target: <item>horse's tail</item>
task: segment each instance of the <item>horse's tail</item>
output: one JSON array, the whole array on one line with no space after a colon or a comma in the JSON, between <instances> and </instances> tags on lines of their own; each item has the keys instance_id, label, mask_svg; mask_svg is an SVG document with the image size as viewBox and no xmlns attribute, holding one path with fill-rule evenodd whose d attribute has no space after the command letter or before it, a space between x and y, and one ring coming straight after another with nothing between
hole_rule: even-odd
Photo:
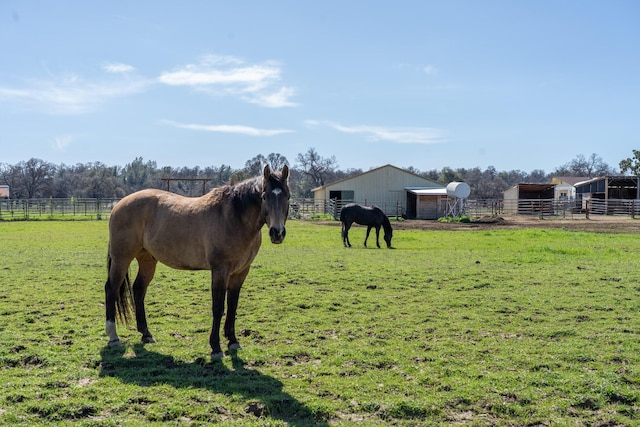
<instances>
[{"instance_id":1,"label":"horse's tail","mask_svg":"<svg viewBox=\"0 0 640 427\"><path fill-rule=\"evenodd\" d=\"M125 324L129 323L130 319L132 318L133 304L133 290L128 271L127 270L123 282L119 287L119 291L116 303L116 313L119 319ZM110 254L108 254L107 261L107 274L109 275L111 269L112 259Z\"/></svg>"}]
</instances>

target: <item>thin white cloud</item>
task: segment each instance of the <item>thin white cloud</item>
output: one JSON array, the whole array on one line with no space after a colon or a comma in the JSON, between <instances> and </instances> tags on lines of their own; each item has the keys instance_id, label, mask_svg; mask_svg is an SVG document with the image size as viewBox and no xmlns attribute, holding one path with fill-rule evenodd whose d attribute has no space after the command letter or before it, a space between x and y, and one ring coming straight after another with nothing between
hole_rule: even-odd
<instances>
[{"instance_id":1,"label":"thin white cloud","mask_svg":"<svg viewBox=\"0 0 640 427\"><path fill-rule=\"evenodd\" d=\"M141 92L147 87L149 82L141 79L115 79L99 81L86 81L73 73L50 80L30 80L26 81L23 88L12 88L0 86L0 103L11 104L26 109L35 110L50 114L83 114L94 110L99 106L113 99L123 97Z\"/></svg>"},{"instance_id":2,"label":"thin white cloud","mask_svg":"<svg viewBox=\"0 0 640 427\"><path fill-rule=\"evenodd\" d=\"M119 74L122 73L128 73L133 71L136 69L132 66L127 64L119 63L104 63L103 68L106 72L111 73Z\"/></svg>"},{"instance_id":3,"label":"thin white cloud","mask_svg":"<svg viewBox=\"0 0 640 427\"><path fill-rule=\"evenodd\" d=\"M168 120L161 120L160 123L174 127L183 129L199 131L238 134L250 136L263 137L275 136L288 133L293 133L293 130L285 129L263 129L240 125L213 125L191 124L181 123Z\"/></svg>"},{"instance_id":4,"label":"thin white cloud","mask_svg":"<svg viewBox=\"0 0 640 427\"><path fill-rule=\"evenodd\" d=\"M446 133L444 130L433 128L412 127L402 128L391 128L365 125L349 126L342 125L338 123L327 121L321 121L309 120L304 123L312 127L320 125L325 125L343 133L363 135L368 141L388 141L393 143L406 144L433 144L445 142Z\"/></svg>"},{"instance_id":5,"label":"thin white cloud","mask_svg":"<svg viewBox=\"0 0 640 427\"><path fill-rule=\"evenodd\" d=\"M295 89L288 87L283 87L277 91L272 93L258 94L255 97L248 99L249 102L260 105L266 107L274 108L287 107L292 107L298 105L290 101L290 98L295 95Z\"/></svg>"},{"instance_id":6,"label":"thin white cloud","mask_svg":"<svg viewBox=\"0 0 640 427\"><path fill-rule=\"evenodd\" d=\"M292 107L298 105L291 100L297 94L294 88L282 85L281 68L276 62L267 62L260 64L248 64L237 57L207 55L200 58L198 62L181 67L173 71L161 73L159 77L153 80L136 75L134 67L126 63L106 62L100 66L106 74L94 79L87 79L75 74L53 75L47 79L34 79L26 80L19 86L0 85L0 108L6 108L41 111L47 114L67 115L82 114L94 111L100 106L115 99L143 92L153 84L159 83L172 86L186 86L218 96L233 96L246 102L270 108Z\"/></svg>"},{"instance_id":7,"label":"thin white cloud","mask_svg":"<svg viewBox=\"0 0 640 427\"><path fill-rule=\"evenodd\" d=\"M64 136L59 136L55 137L52 144L52 148L57 151L65 151L68 146L72 143L72 137L68 135L62 135Z\"/></svg>"},{"instance_id":8,"label":"thin white cloud","mask_svg":"<svg viewBox=\"0 0 640 427\"><path fill-rule=\"evenodd\" d=\"M157 80L161 83L172 86L187 86L217 96L236 96L247 102L270 108L290 107L297 105L290 100L295 94L295 89L288 87L284 87L280 84L282 71L278 63L270 62L262 64L248 64L239 58L228 56L207 55L200 58L197 63L185 65L174 70L161 73Z\"/></svg>"},{"instance_id":9,"label":"thin white cloud","mask_svg":"<svg viewBox=\"0 0 640 427\"><path fill-rule=\"evenodd\" d=\"M259 89L268 85L270 80L278 78L279 74L278 70L270 67L256 66L245 67L228 70L214 70L216 69L203 70L191 65L184 69L172 72L163 73L159 78L160 82L169 85L203 86L216 85L235 85L244 86L246 91L252 91Z\"/></svg>"}]
</instances>

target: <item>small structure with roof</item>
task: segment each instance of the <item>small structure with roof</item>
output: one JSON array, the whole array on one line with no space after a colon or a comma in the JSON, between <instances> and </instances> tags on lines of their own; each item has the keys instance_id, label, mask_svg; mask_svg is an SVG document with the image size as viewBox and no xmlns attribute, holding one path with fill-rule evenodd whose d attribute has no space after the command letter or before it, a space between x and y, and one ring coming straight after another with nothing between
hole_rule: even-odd
<instances>
[{"instance_id":1,"label":"small structure with roof","mask_svg":"<svg viewBox=\"0 0 640 427\"><path fill-rule=\"evenodd\" d=\"M519 214L551 215L554 214L554 201L556 184L540 184L522 183L514 186L503 192L504 207L505 211L515 212Z\"/></svg>"},{"instance_id":2,"label":"small structure with roof","mask_svg":"<svg viewBox=\"0 0 640 427\"><path fill-rule=\"evenodd\" d=\"M611 214L628 214L635 215L640 209L640 177L636 176L619 176L609 175L586 180L575 184L576 192L576 205L583 210L587 210L594 213Z\"/></svg>"},{"instance_id":3,"label":"small structure with roof","mask_svg":"<svg viewBox=\"0 0 640 427\"><path fill-rule=\"evenodd\" d=\"M384 166L313 189L314 197L314 203L316 207L324 206L324 211L336 215L344 204L354 202L364 205L378 205L388 216L404 216L409 218L430 219L436 219L446 214L446 206L447 194L445 186L435 181L401 168L389 164Z\"/></svg>"},{"instance_id":4,"label":"small structure with roof","mask_svg":"<svg viewBox=\"0 0 640 427\"><path fill-rule=\"evenodd\" d=\"M555 194L554 198L558 201L574 201L576 197L576 191L575 186L577 183L585 181L589 179L589 177L565 177L561 176L559 177L553 177L551 180L551 184L555 184Z\"/></svg>"}]
</instances>

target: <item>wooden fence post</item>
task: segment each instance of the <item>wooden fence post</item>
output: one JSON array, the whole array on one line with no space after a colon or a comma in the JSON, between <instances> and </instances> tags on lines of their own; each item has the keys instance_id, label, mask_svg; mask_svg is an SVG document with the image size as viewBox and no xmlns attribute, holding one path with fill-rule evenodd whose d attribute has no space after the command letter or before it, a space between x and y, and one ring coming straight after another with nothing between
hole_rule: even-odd
<instances>
[{"instance_id":1,"label":"wooden fence post","mask_svg":"<svg viewBox=\"0 0 640 427\"><path fill-rule=\"evenodd\" d=\"M587 200L586 203L585 208L586 206L586 219L589 219L590 202L590 200Z\"/></svg>"}]
</instances>

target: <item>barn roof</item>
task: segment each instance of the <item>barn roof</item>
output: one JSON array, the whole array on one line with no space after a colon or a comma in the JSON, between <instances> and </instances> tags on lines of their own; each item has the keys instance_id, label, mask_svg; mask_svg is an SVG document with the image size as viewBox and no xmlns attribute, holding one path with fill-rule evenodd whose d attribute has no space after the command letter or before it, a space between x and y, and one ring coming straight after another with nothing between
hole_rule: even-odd
<instances>
[{"instance_id":1,"label":"barn roof","mask_svg":"<svg viewBox=\"0 0 640 427\"><path fill-rule=\"evenodd\" d=\"M426 188L428 189L420 188L407 188L405 189L411 193L418 195L447 195L447 188Z\"/></svg>"},{"instance_id":2,"label":"barn roof","mask_svg":"<svg viewBox=\"0 0 640 427\"><path fill-rule=\"evenodd\" d=\"M313 188L312 191L313 192L320 190L327 187L347 181L362 177L385 168L392 168L401 171L406 174L412 175L425 181L435 183L433 184L439 186L443 185L438 182L417 174L390 164L388 164L370 170L357 175L350 176L336 181L331 182L319 187Z\"/></svg>"},{"instance_id":3,"label":"barn roof","mask_svg":"<svg viewBox=\"0 0 640 427\"><path fill-rule=\"evenodd\" d=\"M610 184L627 185L635 186L638 182L638 176L626 176L608 175L589 179L573 184L577 187L587 185L599 181L608 180Z\"/></svg>"},{"instance_id":4,"label":"barn roof","mask_svg":"<svg viewBox=\"0 0 640 427\"><path fill-rule=\"evenodd\" d=\"M574 186L578 183L591 179L589 177L585 177L563 176L559 176L557 177L553 177L551 181L552 184L565 184L569 185Z\"/></svg>"}]
</instances>

